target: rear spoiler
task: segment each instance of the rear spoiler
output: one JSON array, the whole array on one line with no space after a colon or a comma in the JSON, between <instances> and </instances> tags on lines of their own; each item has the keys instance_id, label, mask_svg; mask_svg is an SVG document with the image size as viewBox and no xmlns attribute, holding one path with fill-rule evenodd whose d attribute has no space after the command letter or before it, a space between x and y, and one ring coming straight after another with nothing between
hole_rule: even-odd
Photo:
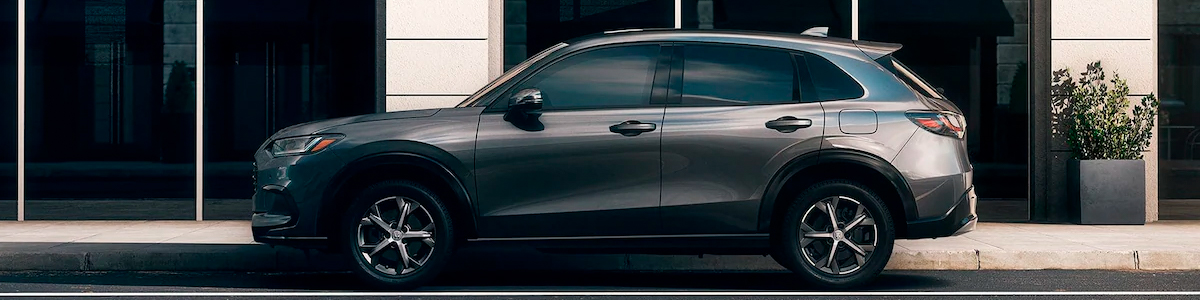
<instances>
[{"instance_id":1,"label":"rear spoiler","mask_svg":"<svg viewBox=\"0 0 1200 300\"><path fill-rule=\"evenodd\" d=\"M869 41L853 40L856 46L873 60L878 59L881 57L888 55L902 48L903 45L894 43L874 42Z\"/></svg>"}]
</instances>

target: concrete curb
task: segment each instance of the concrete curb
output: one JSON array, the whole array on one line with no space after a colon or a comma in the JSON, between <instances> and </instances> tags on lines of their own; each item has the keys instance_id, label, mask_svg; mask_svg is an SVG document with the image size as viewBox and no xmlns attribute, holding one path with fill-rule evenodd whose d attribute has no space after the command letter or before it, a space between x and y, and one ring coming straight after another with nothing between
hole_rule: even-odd
<instances>
[{"instance_id":1,"label":"concrete curb","mask_svg":"<svg viewBox=\"0 0 1200 300\"><path fill-rule=\"evenodd\" d=\"M107 249L87 251L79 247L66 251L0 251L0 271L36 270L41 271L326 271L343 269L341 257L312 251L307 252L291 248L256 245L189 245L185 244L132 249ZM1053 269L1154 270L1200 270L1200 251L1190 250L1168 251L1161 250L1143 251L999 251L995 250L927 251L896 250L886 269L891 270L1030 270ZM469 249L460 252L450 269L465 270L633 271L786 271L769 257L707 255L703 256L629 255L589 255L547 254L521 249L474 251Z\"/></svg>"}]
</instances>

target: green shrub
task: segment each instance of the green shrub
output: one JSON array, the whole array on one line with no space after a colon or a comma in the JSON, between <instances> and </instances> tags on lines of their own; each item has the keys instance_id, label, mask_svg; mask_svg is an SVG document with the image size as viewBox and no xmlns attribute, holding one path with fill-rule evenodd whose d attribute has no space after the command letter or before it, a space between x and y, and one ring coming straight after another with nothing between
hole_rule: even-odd
<instances>
[{"instance_id":1,"label":"green shrub","mask_svg":"<svg viewBox=\"0 0 1200 300\"><path fill-rule=\"evenodd\" d=\"M1114 74L1111 80L1107 80L1099 60L1088 65L1086 72L1080 73L1082 77L1077 80L1073 79L1069 69L1064 69L1054 72L1052 90L1055 95L1054 104L1059 124L1071 149L1073 158L1083 160L1114 159L1143 159L1143 151L1149 147L1155 126L1154 123L1158 114L1159 100L1152 94L1141 98L1140 103L1130 109L1129 88L1125 80Z\"/></svg>"}]
</instances>

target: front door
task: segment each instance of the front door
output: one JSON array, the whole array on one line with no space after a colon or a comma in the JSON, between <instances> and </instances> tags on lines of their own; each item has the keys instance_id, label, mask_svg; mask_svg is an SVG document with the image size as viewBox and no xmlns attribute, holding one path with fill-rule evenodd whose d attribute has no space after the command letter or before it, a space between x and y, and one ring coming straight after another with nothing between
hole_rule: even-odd
<instances>
[{"instance_id":1,"label":"front door","mask_svg":"<svg viewBox=\"0 0 1200 300\"><path fill-rule=\"evenodd\" d=\"M631 45L590 50L572 55L548 65L517 85L497 101L504 107L514 92L533 88L540 91L544 104L541 116L532 121L506 121L505 111L489 110L481 115L476 147L477 208L479 233L482 238L535 237L623 236L655 233L660 229L658 211L661 187L659 149L664 106L650 102L660 50L660 45Z\"/></svg>"}]
</instances>

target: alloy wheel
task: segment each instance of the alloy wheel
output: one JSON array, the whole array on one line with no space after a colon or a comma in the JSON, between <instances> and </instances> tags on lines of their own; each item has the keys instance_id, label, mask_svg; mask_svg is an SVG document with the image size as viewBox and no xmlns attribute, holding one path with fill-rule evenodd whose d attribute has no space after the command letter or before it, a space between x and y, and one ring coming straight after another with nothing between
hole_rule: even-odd
<instances>
[{"instance_id":1,"label":"alloy wheel","mask_svg":"<svg viewBox=\"0 0 1200 300\"><path fill-rule=\"evenodd\" d=\"M385 275L394 276L409 274L418 270L431 258L434 249L436 229L433 219L427 209L412 199L392 196L381 199L370 206L361 219L357 227L357 249L363 260L376 271Z\"/></svg>"},{"instance_id":2,"label":"alloy wheel","mask_svg":"<svg viewBox=\"0 0 1200 300\"><path fill-rule=\"evenodd\" d=\"M863 204L856 200L845 196L831 196L818 201L808 208L800 221L800 247L804 260L812 267L830 275L847 275L858 271L870 260L877 245L878 229L870 212Z\"/></svg>"}]
</instances>

